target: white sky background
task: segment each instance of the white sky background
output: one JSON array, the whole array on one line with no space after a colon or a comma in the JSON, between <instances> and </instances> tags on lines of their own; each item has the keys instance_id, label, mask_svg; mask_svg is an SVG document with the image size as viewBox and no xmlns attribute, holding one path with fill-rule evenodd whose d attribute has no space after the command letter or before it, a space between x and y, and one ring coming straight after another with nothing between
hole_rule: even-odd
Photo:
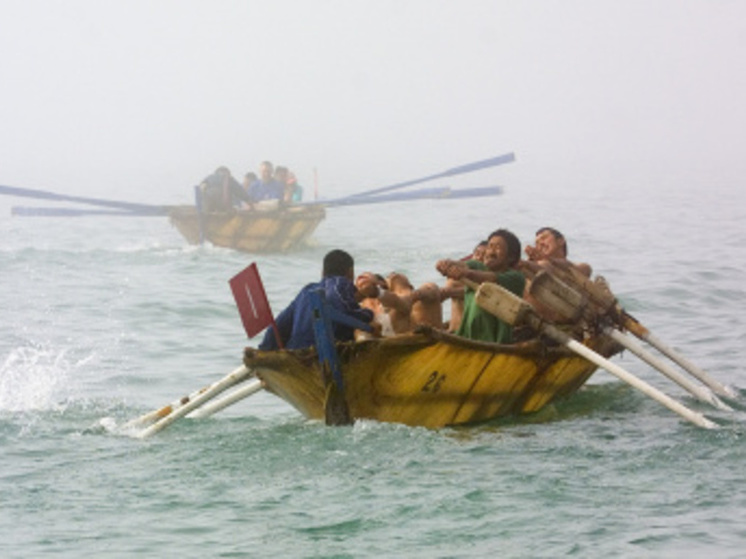
<instances>
[{"instance_id":1,"label":"white sky background","mask_svg":"<svg viewBox=\"0 0 746 559\"><path fill-rule=\"evenodd\" d=\"M604 181L636 176L652 182L661 177L715 176L740 182L746 170L746 2L735 0L483 0L121 0L0 0L0 184L153 203L191 202L192 186L223 163L239 178L265 158L290 167L308 189L317 167L323 195L352 193L439 172L452 167L514 150L518 162L497 170L486 180L474 175L468 185L511 184L528 180Z\"/></svg>"}]
</instances>

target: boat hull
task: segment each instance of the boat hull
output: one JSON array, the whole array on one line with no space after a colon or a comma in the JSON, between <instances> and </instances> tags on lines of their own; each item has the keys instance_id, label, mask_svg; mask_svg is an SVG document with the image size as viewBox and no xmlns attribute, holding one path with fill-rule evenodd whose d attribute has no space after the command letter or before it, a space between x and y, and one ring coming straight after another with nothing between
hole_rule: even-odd
<instances>
[{"instance_id":1,"label":"boat hull","mask_svg":"<svg viewBox=\"0 0 746 559\"><path fill-rule=\"evenodd\" d=\"M325 209L321 206L309 205L307 206L293 206L262 210L241 210L223 213L213 212L199 214L194 206L181 206L173 208L169 213L170 221L190 244L199 244L203 239L217 246L250 253L284 252L303 245L325 217Z\"/></svg>"},{"instance_id":2,"label":"boat hull","mask_svg":"<svg viewBox=\"0 0 746 559\"><path fill-rule=\"evenodd\" d=\"M421 334L337 345L344 381L344 393L352 419L367 419L433 428L482 422L502 416L536 412L557 398L571 394L586 382L596 369L595 365L561 347L547 348L537 341L513 345L490 344L471 341L441 332L429 330ZM314 350L263 352L247 348L244 361L264 382L267 389L288 402L309 419L324 419L325 391L316 354ZM599 338L588 345L608 357L618 349Z\"/></svg>"}]
</instances>

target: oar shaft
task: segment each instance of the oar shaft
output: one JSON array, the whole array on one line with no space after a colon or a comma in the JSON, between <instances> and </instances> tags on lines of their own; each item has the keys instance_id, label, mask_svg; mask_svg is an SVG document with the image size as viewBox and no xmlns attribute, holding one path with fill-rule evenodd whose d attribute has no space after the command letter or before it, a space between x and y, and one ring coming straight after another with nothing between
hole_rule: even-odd
<instances>
[{"instance_id":1,"label":"oar shaft","mask_svg":"<svg viewBox=\"0 0 746 559\"><path fill-rule=\"evenodd\" d=\"M668 357L689 373L711 389L718 395L729 398L737 398L735 392L729 388L712 378L710 375L687 359L679 354L647 330L642 339Z\"/></svg>"},{"instance_id":2,"label":"oar shaft","mask_svg":"<svg viewBox=\"0 0 746 559\"><path fill-rule=\"evenodd\" d=\"M229 394L211 401L196 409L186 416L190 418L206 418L252 395L260 390L264 387L264 383L259 379L252 379Z\"/></svg>"},{"instance_id":3,"label":"oar shaft","mask_svg":"<svg viewBox=\"0 0 746 559\"><path fill-rule=\"evenodd\" d=\"M135 203L104 199L60 194L46 191L0 185L0 194L22 197L82 203L134 212L143 212L139 215L151 214L149 215L167 215L168 211L168 207L148 204Z\"/></svg>"},{"instance_id":4,"label":"oar shaft","mask_svg":"<svg viewBox=\"0 0 746 559\"><path fill-rule=\"evenodd\" d=\"M701 427L708 429L715 429L717 425L699 413L688 408L614 363L606 359L597 353L552 326L544 326L545 332L576 353L609 372L618 378L652 398L683 418Z\"/></svg>"},{"instance_id":5,"label":"oar shaft","mask_svg":"<svg viewBox=\"0 0 746 559\"><path fill-rule=\"evenodd\" d=\"M630 351L641 359L702 401L710 404L719 409L726 411L734 411L730 407L723 403L709 388L698 385L692 382L686 377L657 357L646 350L639 344L618 330L612 327L606 327L603 332L615 341Z\"/></svg>"},{"instance_id":6,"label":"oar shaft","mask_svg":"<svg viewBox=\"0 0 746 559\"><path fill-rule=\"evenodd\" d=\"M378 194L433 180L472 172L491 167L500 165L514 161L515 157L514 153L508 153L499 156L452 168L440 173L379 188L351 195L350 197L360 197Z\"/></svg>"},{"instance_id":7,"label":"oar shaft","mask_svg":"<svg viewBox=\"0 0 746 559\"><path fill-rule=\"evenodd\" d=\"M252 373L243 365L218 381L208 386L195 391L189 395L173 402L166 406L143 415L129 422L123 426L122 430L129 430L157 421L136 435L143 438L151 435L170 425L172 422L188 413L235 384L249 377Z\"/></svg>"},{"instance_id":8,"label":"oar shaft","mask_svg":"<svg viewBox=\"0 0 746 559\"><path fill-rule=\"evenodd\" d=\"M128 217L161 217L167 213L163 212L156 212L152 210L141 211L136 209L132 211L115 209L107 210L82 209L72 208L35 207L17 206L11 207L11 215L21 217L78 217L101 216Z\"/></svg>"}]
</instances>

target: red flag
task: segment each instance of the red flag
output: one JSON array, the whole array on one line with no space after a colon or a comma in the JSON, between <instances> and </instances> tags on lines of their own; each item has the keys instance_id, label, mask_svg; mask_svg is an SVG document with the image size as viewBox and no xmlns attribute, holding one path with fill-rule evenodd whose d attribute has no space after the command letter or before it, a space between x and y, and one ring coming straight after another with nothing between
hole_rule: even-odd
<instances>
[{"instance_id":1,"label":"red flag","mask_svg":"<svg viewBox=\"0 0 746 559\"><path fill-rule=\"evenodd\" d=\"M273 326L277 335L277 330L272 313L256 264L252 264L235 276L229 281L245 330L249 338L252 338L269 326Z\"/></svg>"}]
</instances>

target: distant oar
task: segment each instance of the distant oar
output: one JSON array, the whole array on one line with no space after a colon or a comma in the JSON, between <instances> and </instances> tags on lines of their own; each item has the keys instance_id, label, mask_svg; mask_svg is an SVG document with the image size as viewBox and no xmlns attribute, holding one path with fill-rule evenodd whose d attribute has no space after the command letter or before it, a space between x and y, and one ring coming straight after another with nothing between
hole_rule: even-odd
<instances>
[{"instance_id":1,"label":"distant oar","mask_svg":"<svg viewBox=\"0 0 746 559\"><path fill-rule=\"evenodd\" d=\"M153 211L141 211L105 210L69 208L41 207L11 206L11 215L21 217L76 217L99 216L130 217L136 217L140 216L151 217L161 217L167 213L157 213Z\"/></svg>"},{"instance_id":2,"label":"distant oar","mask_svg":"<svg viewBox=\"0 0 746 559\"><path fill-rule=\"evenodd\" d=\"M443 178L469 173L488 168L512 162L516 159L514 153L509 153L499 156L456 167L447 170L436 174L395 184L388 186L366 191L348 196L348 198L369 196L398 189L433 180Z\"/></svg>"},{"instance_id":3,"label":"distant oar","mask_svg":"<svg viewBox=\"0 0 746 559\"><path fill-rule=\"evenodd\" d=\"M604 369L691 422L701 427L709 429L717 428L717 425L703 415L688 408L647 383L566 334L554 326L543 321L535 312L530 304L497 284L485 283L478 285L468 280L461 280L467 285L476 291L476 302L482 308L509 324L526 324L543 333L594 364Z\"/></svg>"},{"instance_id":4,"label":"distant oar","mask_svg":"<svg viewBox=\"0 0 746 559\"><path fill-rule=\"evenodd\" d=\"M490 186L488 187L480 187L460 189L454 190L448 187L426 189L422 189L410 192L371 196L364 196L344 197L325 201L315 202L311 204L320 204L327 207L361 205L405 201L412 201L426 199L451 199L478 197L502 195L504 189L499 186Z\"/></svg>"},{"instance_id":5,"label":"distant oar","mask_svg":"<svg viewBox=\"0 0 746 559\"><path fill-rule=\"evenodd\" d=\"M96 206L107 207L132 212L137 212L138 215L168 215L169 210L168 206L135 203L104 199L78 196L65 195L41 190L13 187L0 185L0 194L22 197L72 202L88 204Z\"/></svg>"},{"instance_id":6,"label":"distant oar","mask_svg":"<svg viewBox=\"0 0 746 559\"><path fill-rule=\"evenodd\" d=\"M411 192L374 196L356 197L346 197L324 201L302 203L298 205L320 205L328 207L360 205L394 202L402 202L426 199L433 199L437 200L446 199L451 200L465 198L495 196L503 194L503 188L499 186L467 188L453 190L448 187L439 187L419 190ZM23 217L74 217L97 216L101 215L121 217L152 216L162 216L167 215L172 206L157 206L149 207L145 210L104 210L69 208L12 206L11 215Z\"/></svg>"}]
</instances>

